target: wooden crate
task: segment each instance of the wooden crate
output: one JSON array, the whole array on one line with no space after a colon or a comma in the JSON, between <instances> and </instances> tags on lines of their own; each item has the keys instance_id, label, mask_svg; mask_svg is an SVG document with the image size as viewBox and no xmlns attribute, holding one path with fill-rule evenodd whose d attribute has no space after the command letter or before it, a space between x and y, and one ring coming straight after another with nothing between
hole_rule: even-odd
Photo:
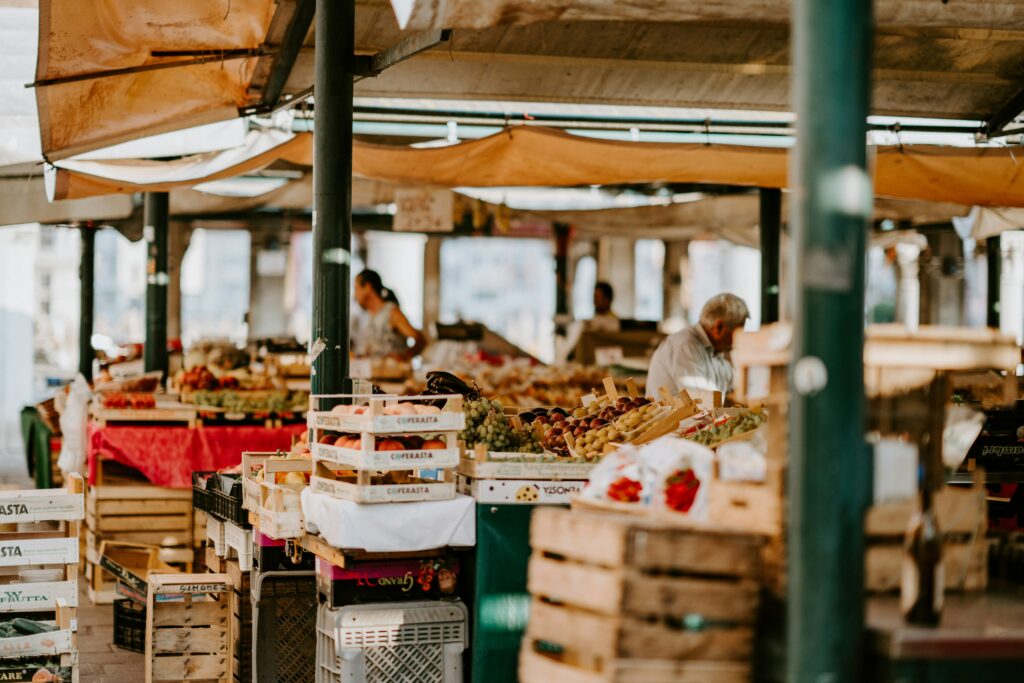
<instances>
[{"instance_id":1,"label":"wooden crate","mask_svg":"<svg viewBox=\"0 0 1024 683\"><path fill-rule=\"evenodd\" d=\"M229 683L230 635L230 616L229 595L232 591L229 577L225 574L174 574L150 576L147 600L146 650L145 683L192 681ZM182 595L182 601L160 601L159 596Z\"/></svg>"},{"instance_id":2,"label":"wooden crate","mask_svg":"<svg viewBox=\"0 0 1024 683\"><path fill-rule=\"evenodd\" d=\"M748 682L758 601L761 542L756 536L707 532L668 526L643 518L538 507L531 525L532 557L530 561L528 589L534 599L523 648L521 677L524 683L551 681L702 680ZM690 621L688 630L681 620L685 614Z\"/></svg>"},{"instance_id":3,"label":"wooden crate","mask_svg":"<svg viewBox=\"0 0 1024 683\"><path fill-rule=\"evenodd\" d=\"M73 610L78 604L77 564L80 558L79 527L84 514L83 481L79 475L71 475L63 488L32 490L0 490L0 522L7 531L0 532L0 612L55 612L59 601Z\"/></svg>"},{"instance_id":4,"label":"wooden crate","mask_svg":"<svg viewBox=\"0 0 1024 683\"><path fill-rule=\"evenodd\" d=\"M986 589L988 581L988 544L985 537L987 526L987 512L986 493L979 470L971 487L947 487L934 496L938 527L944 537L943 550L946 590L957 591L977 591ZM918 503L914 500L873 505L869 510L866 521L866 538L867 546L865 563L866 587L870 592L899 591L904 553L903 541L911 517Z\"/></svg>"},{"instance_id":5,"label":"wooden crate","mask_svg":"<svg viewBox=\"0 0 1024 683\"><path fill-rule=\"evenodd\" d=\"M231 619L231 677L237 683L250 683L252 675L252 608L250 588L250 572L242 569L236 560L227 560L224 564L233 589L229 596Z\"/></svg>"},{"instance_id":6,"label":"wooden crate","mask_svg":"<svg viewBox=\"0 0 1024 683\"><path fill-rule=\"evenodd\" d=\"M156 544L191 546L193 541L193 513L190 490L170 489L151 485L113 486L90 486L86 494L86 526L96 534L147 534L177 539L176 543L161 542ZM130 539L134 542L144 542L137 539Z\"/></svg>"}]
</instances>

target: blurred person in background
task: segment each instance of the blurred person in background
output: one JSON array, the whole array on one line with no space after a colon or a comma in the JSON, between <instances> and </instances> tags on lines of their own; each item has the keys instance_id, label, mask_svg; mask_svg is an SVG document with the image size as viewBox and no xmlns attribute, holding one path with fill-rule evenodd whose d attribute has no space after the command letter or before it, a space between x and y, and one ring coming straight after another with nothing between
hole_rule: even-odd
<instances>
[{"instance_id":1,"label":"blurred person in background","mask_svg":"<svg viewBox=\"0 0 1024 683\"><path fill-rule=\"evenodd\" d=\"M611 311L614 298L614 290L608 282L601 281L596 283L594 290L593 299L595 312L593 318L585 323L585 329L591 331L616 332L620 330L620 322L617 316Z\"/></svg>"},{"instance_id":2,"label":"blurred person in background","mask_svg":"<svg viewBox=\"0 0 1024 683\"><path fill-rule=\"evenodd\" d=\"M361 323L353 329L352 340L353 351L357 356L376 358L389 357L406 361L410 360L421 352L427 345L425 336L410 323L399 307L398 300L392 291L383 286L382 279L377 272L367 269L358 274L355 279L354 296L356 302L366 313Z\"/></svg>"},{"instance_id":3,"label":"blurred person in background","mask_svg":"<svg viewBox=\"0 0 1024 683\"><path fill-rule=\"evenodd\" d=\"M734 336L737 330L742 329L749 316L748 306L741 298L732 294L724 293L711 298L703 306L698 323L666 338L658 347L651 360L646 389L649 396L657 398L662 387L675 396L681 389L692 391L717 391L726 396L732 389L734 370L730 357Z\"/></svg>"}]
</instances>

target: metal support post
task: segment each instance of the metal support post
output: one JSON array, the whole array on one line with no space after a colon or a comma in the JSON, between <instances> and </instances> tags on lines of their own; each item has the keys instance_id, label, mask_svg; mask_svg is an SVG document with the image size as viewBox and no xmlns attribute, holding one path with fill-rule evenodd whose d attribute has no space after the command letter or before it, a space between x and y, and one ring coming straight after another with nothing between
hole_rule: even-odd
<instances>
[{"instance_id":1,"label":"metal support post","mask_svg":"<svg viewBox=\"0 0 1024 683\"><path fill-rule=\"evenodd\" d=\"M987 278L986 311L987 309L986 323L989 328L1000 329L1000 298L1002 254L1001 249L1001 234L986 239Z\"/></svg>"},{"instance_id":2,"label":"metal support post","mask_svg":"<svg viewBox=\"0 0 1024 683\"><path fill-rule=\"evenodd\" d=\"M312 368L312 391L316 394L347 393L351 384L349 378L350 275L352 234L351 205L354 34L355 30L355 0L316 0L315 31L318 38L315 50L314 95L315 99L313 253L313 300L311 346Z\"/></svg>"},{"instance_id":3,"label":"metal support post","mask_svg":"<svg viewBox=\"0 0 1024 683\"><path fill-rule=\"evenodd\" d=\"M853 683L865 680L861 674L864 621L864 516L871 494L871 461L864 437L864 394L863 371L865 248L874 189L867 171L866 124L870 95L872 0L795 0L793 14L793 78L797 124L797 145L792 168L795 210L791 212L792 288L794 307L794 361L791 380L790 478L789 482L788 681Z\"/></svg>"},{"instance_id":4,"label":"metal support post","mask_svg":"<svg viewBox=\"0 0 1024 683\"><path fill-rule=\"evenodd\" d=\"M90 221L79 226L81 237L80 272L80 318L79 341L79 371L87 381L92 382L92 373L95 354L92 343L94 307L95 234L97 230Z\"/></svg>"},{"instance_id":5,"label":"metal support post","mask_svg":"<svg viewBox=\"0 0 1024 683\"><path fill-rule=\"evenodd\" d=\"M564 317L569 315L569 303L571 299L569 269L569 258L570 226L563 223L554 223L553 228L555 240L555 260L556 284L555 313L557 317Z\"/></svg>"},{"instance_id":6,"label":"metal support post","mask_svg":"<svg viewBox=\"0 0 1024 683\"><path fill-rule=\"evenodd\" d=\"M762 325L779 321L780 261L781 214L782 209L781 189L761 188L760 193L760 218L759 225L761 256L761 307L760 320Z\"/></svg>"},{"instance_id":7,"label":"metal support post","mask_svg":"<svg viewBox=\"0 0 1024 683\"><path fill-rule=\"evenodd\" d=\"M160 370L165 378L168 372L167 332L168 268L169 195L165 192L161 193L146 193L144 197L144 238L147 243L146 336L144 350L144 367L147 372Z\"/></svg>"}]
</instances>

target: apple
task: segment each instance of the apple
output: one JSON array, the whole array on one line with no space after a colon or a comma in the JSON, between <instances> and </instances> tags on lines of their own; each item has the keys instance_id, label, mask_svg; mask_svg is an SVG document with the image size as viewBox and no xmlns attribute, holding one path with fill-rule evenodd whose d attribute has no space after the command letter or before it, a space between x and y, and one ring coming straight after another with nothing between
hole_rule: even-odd
<instances>
[{"instance_id":1,"label":"apple","mask_svg":"<svg viewBox=\"0 0 1024 683\"><path fill-rule=\"evenodd\" d=\"M436 450L445 449L446 445L444 441L440 439L430 439L423 442L420 448L424 450Z\"/></svg>"}]
</instances>

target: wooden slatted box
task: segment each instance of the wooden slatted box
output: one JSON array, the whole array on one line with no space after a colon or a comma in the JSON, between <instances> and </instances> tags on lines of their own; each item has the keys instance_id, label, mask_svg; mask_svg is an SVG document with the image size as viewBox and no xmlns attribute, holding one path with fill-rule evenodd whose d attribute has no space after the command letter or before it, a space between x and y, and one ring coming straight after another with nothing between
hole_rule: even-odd
<instances>
[{"instance_id":1,"label":"wooden slatted box","mask_svg":"<svg viewBox=\"0 0 1024 683\"><path fill-rule=\"evenodd\" d=\"M751 680L750 662L758 604L761 541L754 536L716 533L677 528L628 516L538 507L531 524L531 556L528 588L534 600L521 658L521 679L526 683L554 681L585 683L700 681L707 683L739 683Z\"/></svg>"},{"instance_id":2,"label":"wooden slatted box","mask_svg":"<svg viewBox=\"0 0 1024 683\"><path fill-rule=\"evenodd\" d=\"M197 681L212 683L229 683L231 650L229 594L233 591L227 574L167 574L150 576L147 600L147 625L145 675L146 683ZM161 597L181 595L180 601L162 601Z\"/></svg>"}]
</instances>

